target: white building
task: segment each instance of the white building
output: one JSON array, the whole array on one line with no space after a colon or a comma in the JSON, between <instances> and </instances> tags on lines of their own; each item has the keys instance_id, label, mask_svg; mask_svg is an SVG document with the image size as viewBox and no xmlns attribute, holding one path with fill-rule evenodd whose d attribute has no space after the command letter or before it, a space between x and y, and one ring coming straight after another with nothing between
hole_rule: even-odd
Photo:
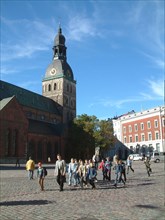
<instances>
[{"instance_id":1,"label":"white building","mask_svg":"<svg viewBox=\"0 0 165 220\"><path fill-rule=\"evenodd\" d=\"M113 119L113 123L114 133L118 139L120 141L126 146L130 149L133 150L140 147L145 146L153 148L153 150L157 150L159 152L165 152L165 108L163 105L162 107L158 107L136 113L133 111L131 112L116 118L117 119Z\"/></svg>"}]
</instances>

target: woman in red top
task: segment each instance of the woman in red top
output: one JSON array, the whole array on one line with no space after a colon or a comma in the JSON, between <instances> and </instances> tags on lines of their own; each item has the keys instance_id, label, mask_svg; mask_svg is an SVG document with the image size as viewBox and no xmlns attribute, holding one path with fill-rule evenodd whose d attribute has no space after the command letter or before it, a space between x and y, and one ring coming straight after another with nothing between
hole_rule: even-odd
<instances>
[{"instance_id":1,"label":"woman in red top","mask_svg":"<svg viewBox=\"0 0 165 220\"><path fill-rule=\"evenodd\" d=\"M102 169L103 180L107 179L106 178L105 167L105 162L103 158L98 168L101 169Z\"/></svg>"}]
</instances>

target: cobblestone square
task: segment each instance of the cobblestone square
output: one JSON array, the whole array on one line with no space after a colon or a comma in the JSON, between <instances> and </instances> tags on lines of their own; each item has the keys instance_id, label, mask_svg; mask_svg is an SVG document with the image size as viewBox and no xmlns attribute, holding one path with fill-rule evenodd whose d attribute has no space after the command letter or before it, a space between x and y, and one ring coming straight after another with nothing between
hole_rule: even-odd
<instances>
[{"instance_id":1,"label":"cobblestone square","mask_svg":"<svg viewBox=\"0 0 165 220\"><path fill-rule=\"evenodd\" d=\"M98 182L96 182L96 189L92 190L90 186L82 190L80 187L70 187L65 182L64 191L59 193L59 188L54 177L54 164L47 165L48 175L45 180L45 192L40 191L35 170L34 180L28 180L26 171L24 167L19 168L15 168L14 165L1 165L0 177L1 177L0 185L1 189L0 198L0 220L27 220L31 219L48 220L157 220L165 220L165 163L152 163L152 172L150 177L148 177L146 171L144 163L141 161L137 161L133 163L134 172L130 172L127 176L127 181L125 186L119 184L117 188L113 187L114 171L112 171L112 180L110 184L108 181L102 181L102 174L100 170L98 172Z\"/></svg>"}]
</instances>

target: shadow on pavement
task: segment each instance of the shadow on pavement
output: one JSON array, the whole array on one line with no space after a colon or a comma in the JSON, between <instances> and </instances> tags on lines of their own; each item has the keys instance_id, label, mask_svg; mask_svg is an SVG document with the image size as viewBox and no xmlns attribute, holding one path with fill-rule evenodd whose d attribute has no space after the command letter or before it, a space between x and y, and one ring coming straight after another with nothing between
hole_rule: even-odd
<instances>
[{"instance_id":1,"label":"shadow on pavement","mask_svg":"<svg viewBox=\"0 0 165 220\"><path fill-rule=\"evenodd\" d=\"M147 182L149 183L145 183L137 184L137 186L143 186L156 184L152 182Z\"/></svg>"},{"instance_id":2,"label":"shadow on pavement","mask_svg":"<svg viewBox=\"0 0 165 220\"><path fill-rule=\"evenodd\" d=\"M0 165L0 170L25 170L25 166L23 166L17 167L13 165L14 166L9 166L5 165L7 166L3 165Z\"/></svg>"},{"instance_id":3,"label":"shadow on pavement","mask_svg":"<svg viewBox=\"0 0 165 220\"><path fill-rule=\"evenodd\" d=\"M77 219L78 220L99 220L99 219L88 217L85 217Z\"/></svg>"},{"instance_id":4,"label":"shadow on pavement","mask_svg":"<svg viewBox=\"0 0 165 220\"><path fill-rule=\"evenodd\" d=\"M134 207L145 208L154 209L158 209L160 208L152 205L137 205Z\"/></svg>"},{"instance_id":5,"label":"shadow on pavement","mask_svg":"<svg viewBox=\"0 0 165 220\"><path fill-rule=\"evenodd\" d=\"M51 203L53 203L47 200L29 200L27 201L12 201L0 202L0 206L10 206L25 205L46 205Z\"/></svg>"},{"instance_id":6,"label":"shadow on pavement","mask_svg":"<svg viewBox=\"0 0 165 220\"><path fill-rule=\"evenodd\" d=\"M26 168L25 164L20 164L20 166L15 166L15 164L0 164L0 170L26 170ZM54 165L50 164L44 164L42 165L48 169L53 169L56 167ZM37 169L37 165L35 165L35 169Z\"/></svg>"}]
</instances>

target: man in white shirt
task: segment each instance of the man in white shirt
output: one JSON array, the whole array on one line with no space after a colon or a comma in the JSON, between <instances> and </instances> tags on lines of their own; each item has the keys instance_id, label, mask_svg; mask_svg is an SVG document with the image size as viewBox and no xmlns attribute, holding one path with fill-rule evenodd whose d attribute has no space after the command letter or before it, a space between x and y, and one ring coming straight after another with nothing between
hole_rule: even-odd
<instances>
[{"instance_id":1,"label":"man in white shirt","mask_svg":"<svg viewBox=\"0 0 165 220\"><path fill-rule=\"evenodd\" d=\"M60 187L60 191L63 191L64 182L66 182L66 164L64 160L63 161L60 154L57 155L57 160L55 166L55 174L57 182L58 183Z\"/></svg>"}]
</instances>

